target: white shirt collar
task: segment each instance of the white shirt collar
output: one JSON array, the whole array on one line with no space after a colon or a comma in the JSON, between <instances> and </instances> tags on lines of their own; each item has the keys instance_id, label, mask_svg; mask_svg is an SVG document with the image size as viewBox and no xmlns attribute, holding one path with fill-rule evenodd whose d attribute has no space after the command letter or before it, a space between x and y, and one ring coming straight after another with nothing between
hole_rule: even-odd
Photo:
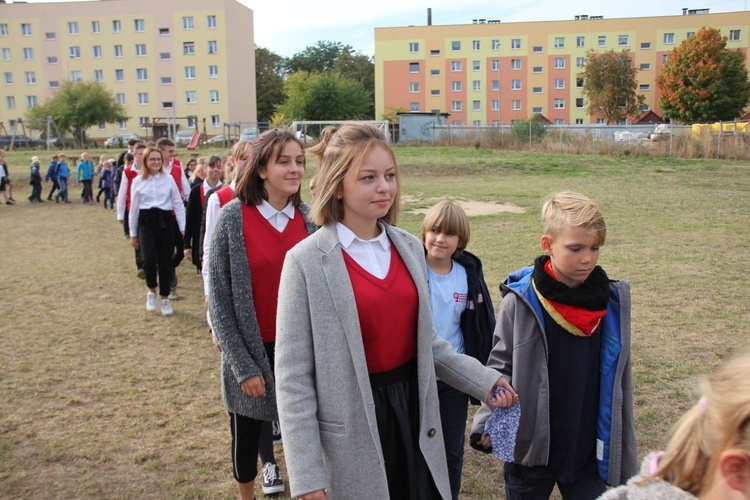
<instances>
[{"instance_id":1,"label":"white shirt collar","mask_svg":"<svg viewBox=\"0 0 750 500\"><path fill-rule=\"evenodd\" d=\"M384 226L379 221L378 224L381 230L380 234L376 237L369 240L364 240L356 236L356 234L340 222L337 222L336 227L338 239L344 249L348 249L355 240L364 243L379 243L383 251L388 251L390 248L390 241L388 237Z\"/></svg>"},{"instance_id":2,"label":"white shirt collar","mask_svg":"<svg viewBox=\"0 0 750 500\"><path fill-rule=\"evenodd\" d=\"M204 181L201 185L203 188L203 193L206 194L207 194L209 190L213 189ZM223 185L220 179L214 188L218 188Z\"/></svg>"},{"instance_id":3,"label":"white shirt collar","mask_svg":"<svg viewBox=\"0 0 750 500\"><path fill-rule=\"evenodd\" d=\"M257 206L258 210L264 218L268 220L277 214L282 213L288 217L289 219L293 219L295 214L295 208L291 201L280 211L276 209L267 202L269 201L263 200L261 204Z\"/></svg>"}]
</instances>

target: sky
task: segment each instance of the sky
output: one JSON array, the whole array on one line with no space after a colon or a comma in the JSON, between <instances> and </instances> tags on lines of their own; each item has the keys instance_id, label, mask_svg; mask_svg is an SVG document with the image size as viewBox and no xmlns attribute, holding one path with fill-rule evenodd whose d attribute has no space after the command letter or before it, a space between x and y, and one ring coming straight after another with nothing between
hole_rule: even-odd
<instances>
[{"instance_id":1,"label":"sky","mask_svg":"<svg viewBox=\"0 0 750 500\"><path fill-rule=\"evenodd\" d=\"M426 25L428 8L432 8L432 25L471 24L473 19L499 19L503 22L569 20L578 14L599 15L610 18L680 15L683 8L709 8L711 13L745 11L749 0L700 0L696 4L675 0L625 0L605 2L598 0L470 0L468 5L456 0L270 0L237 0L254 11L255 43L285 57L290 57L319 41L340 42L365 55L374 56L374 28ZM31 3L36 3L67 0L27 0Z\"/></svg>"}]
</instances>

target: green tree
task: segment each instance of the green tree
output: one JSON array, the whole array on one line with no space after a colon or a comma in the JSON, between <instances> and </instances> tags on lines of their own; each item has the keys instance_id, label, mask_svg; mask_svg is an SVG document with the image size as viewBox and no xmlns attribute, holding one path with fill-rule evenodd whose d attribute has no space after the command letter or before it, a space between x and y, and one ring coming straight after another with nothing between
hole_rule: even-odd
<instances>
[{"instance_id":1,"label":"green tree","mask_svg":"<svg viewBox=\"0 0 750 500\"><path fill-rule=\"evenodd\" d=\"M667 61L656 82L661 95L659 101L665 117L684 123L703 123L734 119L740 116L750 100L750 84L748 80L748 72L745 66L745 54L740 50L731 50L726 48L727 38L714 28L702 28L693 36L685 40L669 54Z\"/></svg>"},{"instance_id":2,"label":"green tree","mask_svg":"<svg viewBox=\"0 0 750 500\"><path fill-rule=\"evenodd\" d=\"M48 116L52 117L61 133L71 131L79 147L86 143L85 130L100 123L114 123L130 119L123 106L117 103L115 95L102 84L97 82L81 82L75 83L65 80L53 97L45 101L38 106L30 109L27 115L27 119L44 119Z\"/></svg>"},{"instance_id":3,"label":"green tree","mask_svg":"<svg viewBox=\"0 0 750 500\"><path fill-rule=\"evenodd\" d=\"M284 87L287 98L284 103L276 107L276 112L290 119L303 120L337 120L354 119L366 117L372 98L372 94L366 91L361 81L357 81L334 72L322 74L309 74L301 72L288 76Z\"/></svg>"},{"instance_id":4,"label":"green tree","mask_svg":"<svg viewBox=\"0 0 750 500\"><path fill-rule=\"evenodd\" d=\"M279 55L263 47L256 46L255 54L256 74L256 94L257 116L259 121L271 121L275 107L284 101L284 76L286 64L286 59Z\"/></svg>"},{"instance_id":5,"label":"green tree","mask_svg":"<svg viewBox=\"0 0 750 500\"><path fill-rule=\"evenodd\" d=\"M541 115L535 114L527 120L516 120L511 129L511 134L516 137L519 141L526 142L540 142L547 133L548 129L547 123L543 121Z\"/></svg>"},{"instance_id":6,"label":"green tree","mask_svg":"<svg viewBox=\"0 0 750 500\"><path fill-rule=\"evenodd\" d=\"M588 102L587 111L590 115L603 117L608 124L617 123L628 117L637 117L641 112L641 107L645 101L645 96L636 92L638 84L636 77L638 71L627 51L617 52L613 50L598 52L591 50L586 55L584 70L576 76L583 79L583 89L582 93Z\"/></svg>"},{"instance_id":7,"label":"green tree","mask_svg":"<svg viewBox=\"0 0 750 500\"><path fill-rule=\"evenodd\" d=\"M301 52L294 55L287 61L287 71L290 73L305 72L310 73L322 73L334 70L337 60L344 55L353 53L354 49L350 46L338 42L318 41L315 45L307 47Z\"/></svg>"}]
</instances>

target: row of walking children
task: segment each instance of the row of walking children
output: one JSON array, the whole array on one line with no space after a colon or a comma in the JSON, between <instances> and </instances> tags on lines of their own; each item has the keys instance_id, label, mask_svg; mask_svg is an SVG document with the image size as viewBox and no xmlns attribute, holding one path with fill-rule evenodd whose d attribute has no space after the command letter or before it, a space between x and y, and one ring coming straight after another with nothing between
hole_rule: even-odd
<instances>
[{"instance_id":1,"label":"row of walking children","mask_svg":"<svg viewBox=\"0 0 750 500\"><path fill-rule=\"evenodd\" d=\"M75 171L77 183L83 184L81 198L84 204L93 205L93 190L92 185L94 177L99 176L99 191L96 197L97 204L104 197L104 208L114 209L114 187L115 161L102 156L95 169L87 154L84 151L81 155ZM56 202L70 203L68 192L68 183L71 173L66 154L53 155L43 180L52 183L46 199L50 201L54 198ZM42 191L41 160L35 155L31 160L30 173L30 183L32 187L32 192L29 200L34 203L43 202Z\"/></svg>"}]
</instances>

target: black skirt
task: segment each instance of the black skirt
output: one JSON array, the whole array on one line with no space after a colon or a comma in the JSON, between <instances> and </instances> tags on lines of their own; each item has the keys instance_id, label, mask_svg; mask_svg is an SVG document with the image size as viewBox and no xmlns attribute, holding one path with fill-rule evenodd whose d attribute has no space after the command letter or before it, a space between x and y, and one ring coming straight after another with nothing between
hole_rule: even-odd
<instances>
[{"instance_id":1,"label":"black skirt","mask_svg":"<svg viewBox=\"0 0 750 500\"><path fill-rule=\"evenodd\" d=\"M428 466L419 447L419 397L416 360L412 360L401 366L389 371L370 375L370 381L374 399L377 422L384 459L390 500L416 500L441 498Z\"/></svg>"}]
</instances>

